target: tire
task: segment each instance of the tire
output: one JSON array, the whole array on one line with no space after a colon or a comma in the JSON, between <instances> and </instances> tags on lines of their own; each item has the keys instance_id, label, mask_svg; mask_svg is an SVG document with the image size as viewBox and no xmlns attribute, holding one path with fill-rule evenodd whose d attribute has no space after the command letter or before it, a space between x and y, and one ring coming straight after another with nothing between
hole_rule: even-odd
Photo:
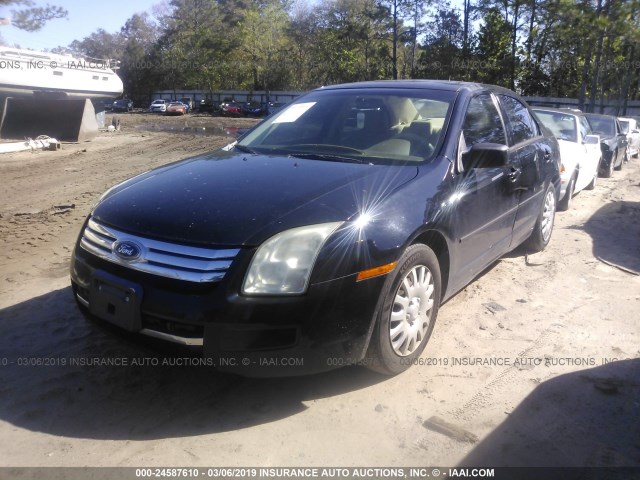
<instances>
[{"instance_id":1,"label":"tire","mask_svg":"<svg viewBox=\"0 0 640 480\"><path fill-rule=\"evenodd\" d=\"M380 298L381 304L377 311L373 333L367 351L365 365L374 371L387 375L396 375L408 369L422 353L433 331L439 307L441 295L441 276L439 264L436 256L430 248L422 244L416 244L409 247L401 257L393 274L388 277Z\"/></svg>"},{"instance_id":2,"label":"tire","mask_svg":"<svg viewBox=\"0 0 640 480\"><path fill-rule=\"evenodd\" d=\"M591 181L585 188L587 190L591 190L595 189L597 182L597 181L599 174L599 163L596 169L594 176Z\"/></svg>"},{"instance_id":3,"label":"tire","mask_svg":"<svg viewBox=\"0 0 640 480\"><path fill-rule=\"evenodd\" d=\"M550 241L555 217L556 205L556 195L554 186L551 183L546 189L540 211L533 230L530 236L525 242L525 246L536 252L544 250Z\"/></svg>"},{"instance_id":4,"label":"tire","mask_svg":"<svg viewBox=\"0 0 640 480\"><path fill-rule=\"evenodd\" d=\"M610 162L606 171L604 171L602 176L605 178L609 178L612 177L614 169L615 159L617 156L617 151L612 154L612 156Z\"/></svg>"},{"instance_id":5,"label":"tire","mask_svg":"<svg viewBox=\"0 0 640 480\"><path fill-rule=\"evenodd\" d=\"M574 194L576 177L574 175L570 180L565 193L564 197L558 202L557 207L557 211L566 211L569 209L573 194Z\"/></svg>"},{"instance_id":6,"label":"tire","mask_svg":"<svg viewBox=\"0 0 640 480\"><path fill-rule=\"evenodd\" d=\"M627 152L625 148L624 157L621 161L619 166L615 167L615 170L619 171L622 170L623 166L623 165L627 160Z\"/></svg>"}]
</instances>

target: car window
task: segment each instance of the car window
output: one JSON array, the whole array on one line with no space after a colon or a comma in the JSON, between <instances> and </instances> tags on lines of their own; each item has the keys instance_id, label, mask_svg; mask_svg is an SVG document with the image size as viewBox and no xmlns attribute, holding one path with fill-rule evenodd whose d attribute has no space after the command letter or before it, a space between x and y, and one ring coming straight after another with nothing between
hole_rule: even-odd
<instances>
[{"instance_id":1,"label":"car window","mask_svg":"<svg viewBox=\"0 0 640 480\"><path fill-rule=\"evenodd\" d=\"M616 123L614 118L603 116L588 116L588 121L591 126L593 131L599 135L612 136L616 134Z\"/></svg>"},{"instance_id":2,"label":"car window","mask_svg":"<svg viewBox=\"0 0 640 480\"><path fill-rule=\"evenodd\" d=\"M579 126L582 139L584 139L587 135L591 135L592 133L591 127L585 117L581 116L577 118L579 118Z\"/></svg>"},{"instance_id":3,"label":"car window","mask_svg":"<svg viewBox=\"0 0 640 480\"><path fill-rule=\"evenodd\" d=\"M350 159L372 163L398 162L421 162L433 158L445 135L447 121L453 107L454 92L407 89L369 89L317 90L285 106L262 123L239 142L240 146L248 147L260 153L314 156L321 159L346 161Z\"/></svg>"},{"instance_id":4,"label":"car window","mask_svg":"<svg viewBox=\"0 0 640 480\"><path fill-rule=\"evenodd\" d=\"M498 97L506 114L510 141L513 144L521 143L538 135L538 127L525 105L515 98L507 95L499 95Z\"/></svg>"},{"instance_id":5,"label":"car window","mask_svg":"<svg viewBox=\"0 0 640 480\"><path fill-rule=\"evenodd\" d=\"M624 120L619 120L619 122L621 129L622 133L623 133L627 134L629 131L629 122Z\"/></svg>"},{"instance_id":6,"label":"car window","mask_svg":"<svg viewBox=\"0 0 640 480\"><path fill-rule=\"evenodd\" d=\"M494 143L506 145L506 138L500 115L495 105L491 96L487 94L483 94L472 98L467 109L463 126L464 141L467 148L479 143Z\"/></svg>"},{"instance_id":7,"label":"car window","mask_svg":"<svg viewBox=\"0 0 640 480\"><path fill-rule=\"evenodd\" d=\"M541 110L534 110L539 120L552 132L555 137L559 139L573 142L577 142L577 133L578 133L576 121L576 117L571 114Z\"/></svg>"}]
</instances>

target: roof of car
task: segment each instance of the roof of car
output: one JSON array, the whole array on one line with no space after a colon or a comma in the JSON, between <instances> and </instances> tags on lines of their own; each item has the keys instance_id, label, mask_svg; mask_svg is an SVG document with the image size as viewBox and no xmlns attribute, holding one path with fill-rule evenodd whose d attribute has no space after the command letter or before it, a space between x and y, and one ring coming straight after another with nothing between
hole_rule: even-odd
<instances>
[{"instance_id":1,"label":"roof of car","mask_svg":"<svg viewBox=\"0 0 640 480\"><path fill-rule=\"evenodd\" d=\"M462 90L476 91L477 90L489 89L496 92L502 92L511 94L515 94L515 92L499 86L470 82L435 80L381 80L379 81L372 81L340 84L321 87L321 89L339 89L372 88L383 88L430 89L452 91L456 92Z\"/></svg>"},{"instance_id":2,"label":"roof of car","mask_svg":"<svg viewBox=\"0 0 640 480\"><path fill-rule=\"evenodd\" d=\"M611 115L603 114L589 113L585 113L586 116L594 117L598 117L614 119L617 118Z\"/></svg>"},{"instance_id":3,"label":"roof of car","mask_svg":"<svg viewBox=\"0 0 640 480\"><path fill-rule=\"evenodd\" d=\"M585 115L585 113L583 112L570 109L547 107L537 106L531 105L531 109L534 110L540 110L552 112L577 116Z\"/></svg>"}]
</instances>

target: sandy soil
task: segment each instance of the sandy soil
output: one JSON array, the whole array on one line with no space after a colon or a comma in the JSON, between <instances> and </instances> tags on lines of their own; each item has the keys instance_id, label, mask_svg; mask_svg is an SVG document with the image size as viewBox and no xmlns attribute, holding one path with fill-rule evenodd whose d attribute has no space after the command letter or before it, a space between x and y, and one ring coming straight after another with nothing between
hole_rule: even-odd
<instances>
[{"instance_id":1,"label":"sandy soil","mask_svg":"<svg viewBox=\"0 0 640 480\"><path fill-rule=\"evenodd\" d=\"M70 365L71 360L96 357L163 359L162 352L120 337L82 319L73 302L68 279L69 254L82 222L99 195L116 182L156 166L222 146L230 140L226 133L253 124L252 120L203 117L172 118L139 114L122 116L122 131L101 134L89 144L65 145L62 151L4 155L0 164L0 466L324 466L585 465L589 466L640 465L640 348L640 277L631 272L640 272L640 160L634 159L611 179L601 179L595 190L578 193L569 212L558 214L552 241L546 252L528 256L520 249L500 260L442 308L423 363L394 378L385 378L356 366L302 379L252 380L221 374L204 367L154 366L109 367Z\"/></svg>"}]
</instances>

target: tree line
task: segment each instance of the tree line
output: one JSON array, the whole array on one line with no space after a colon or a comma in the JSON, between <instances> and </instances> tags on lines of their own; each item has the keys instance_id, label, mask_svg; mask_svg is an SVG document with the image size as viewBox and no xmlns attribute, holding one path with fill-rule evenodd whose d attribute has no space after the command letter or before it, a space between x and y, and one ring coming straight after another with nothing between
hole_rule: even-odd
<instances>
[{"instance_id":1,"label":"tree line","mask_svg":"<svg viewBox=\"0 0 640 480\"><path fill-rule=\"evenodd\" d=\"M118 59L126 96L146 102L154 90L197 89L214 91L228 89L259 90L306 90L327 84L380 79L445 79L483 82L505 86L525 95L578 98L582 109L596 112L603 101L618 101L622 112L628 100L640 99L640 0L460 0L455 5L443 0L332 0L316 3L286 0L172 0L156 6L150 12L133 15L117 33L100 30L59 50L91 57Z\"/></svg>"}]
</instances>

